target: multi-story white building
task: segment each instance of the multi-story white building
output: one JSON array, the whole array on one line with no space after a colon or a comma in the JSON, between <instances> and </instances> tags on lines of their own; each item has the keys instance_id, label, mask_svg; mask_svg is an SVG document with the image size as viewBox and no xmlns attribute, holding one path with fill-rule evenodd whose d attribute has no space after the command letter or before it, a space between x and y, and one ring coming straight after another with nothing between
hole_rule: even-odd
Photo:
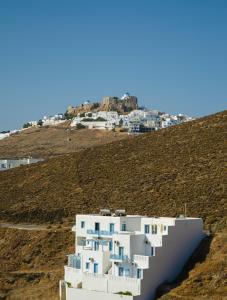
<instances>
[{"instance_id":1,"label":"multi-story white building","mask_svg":"<svg viewBox=\"0 0 227 300\"><path fill-rule=\"evenodd\" d=\"M175 279L178 274L189 257L198 245L204 236L202 219L196 218L189 218L182 216L178 218L150 217L146 217L134 215L126 215L124 211L120 210L111 215L108 210L102 210L100 215L76 215L76 224L72 230L76 233L75 253L68 256L68 264L65 268L64 280L60 281L60 296L61 300L121 300L125 299L130 300L150 300L154 298L157 287L164 282L169 282Z\"/></svg>"}]
</instances>

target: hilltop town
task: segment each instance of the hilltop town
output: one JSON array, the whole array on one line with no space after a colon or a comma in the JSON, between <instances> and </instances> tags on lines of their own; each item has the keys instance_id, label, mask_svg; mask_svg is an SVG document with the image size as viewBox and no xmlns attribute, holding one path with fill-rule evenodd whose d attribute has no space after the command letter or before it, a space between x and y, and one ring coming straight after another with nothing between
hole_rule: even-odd
<instances>
[{"instance_id":1,"label":"hilltop town","mask_svg":"<svg viewBox=\"0 0 227 300\"><path fill-rule=\"evenodd\" d=\"M68 120L71 128L80 129L89 128L87 129L115 130L134 134L148 132L157 130L189 121L193 120L193 118L183 114L174 115L156 110L139 106L137 96L132 96L128 93L126 93L121 97L105 97L99 102L93 102L87 101L77 106L69 106L65 113L59 113L52 116L45 116L38 120L29 121L23 124L22 128L18 130L0 132L0 140L27 129L31 127L54 126L60 125Z\"/></svg>"}]
</instances>

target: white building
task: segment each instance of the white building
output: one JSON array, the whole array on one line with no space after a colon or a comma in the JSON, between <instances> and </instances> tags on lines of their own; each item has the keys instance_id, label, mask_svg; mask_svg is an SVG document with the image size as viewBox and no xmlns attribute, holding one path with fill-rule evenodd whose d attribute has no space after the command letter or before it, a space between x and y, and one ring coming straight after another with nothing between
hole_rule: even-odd
<instances>
[{"instance_id":1,"label":"white building","mask_svg":"<svg viewBox=\"0 0 227 300\"><path fill-rule=\"evenodd\" d=\"M18 167L22 165L26 165L39 162L40 161L42 161L42 159L28 158L23 158L21 159L0 159L0 171L4 171L13 168Z\"/></svg>"},{"instance_id":2,"label":"white building","mask_svg":"<svg viewBox=\"0 0 227 300\"><path fill-rule=\"evenodd\" d=\"M57 114L53 116L44 116L42 120L43 124L43 126L55 126L60 124L66 121L63 118L63 114Z\"/></svg>"},{"instance_id":3,"label":"white building","mask_svg":"<svg viewBox=\"0 0 227 300\"><path fill-rule=\"evenodd\" d=\"M147 217L132 215L126 215L124 211L120 210L111 215L108 210L101 210L100 215L76 215L76 224L72 230L76 233L75 253L68 256L68 264L65 268L64 280L60 281L60 299L63 300L137 300L150 300L154 298L156 289L160 284L174 280L179 273L189 257L204 237L202 219L196 218L187 218L183 216L176 218L169 218Z\"/></svg>"},{"instance_id":4,"label":"white building","mask_svg":"<svg viewBox=\"0 0 227 300\"><path fill-rule=\"evenodd\" d=\"M0 133L0 140L1 140L10 136L10 133L8 132L4 133Z\"/></svg>"}]
</instances>

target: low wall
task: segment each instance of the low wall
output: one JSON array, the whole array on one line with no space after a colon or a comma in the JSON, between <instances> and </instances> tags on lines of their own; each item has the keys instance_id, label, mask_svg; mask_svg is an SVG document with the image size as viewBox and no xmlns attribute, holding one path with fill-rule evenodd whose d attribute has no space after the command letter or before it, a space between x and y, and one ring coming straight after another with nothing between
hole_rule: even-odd
<instances>
[{"instance_id":1,"label":"low wall","mask_svg":"<svg viewBox=\"0 0 227 300\"><path fill-rule=\"evenodd\" d=\"M115 294L110 294L102 292L91 291L80 289L68 288L67 286L66 291L66 299L69 300L112 300L135 300L136 298L132 296L128 296Z\"/></svg>"}]
</instances>

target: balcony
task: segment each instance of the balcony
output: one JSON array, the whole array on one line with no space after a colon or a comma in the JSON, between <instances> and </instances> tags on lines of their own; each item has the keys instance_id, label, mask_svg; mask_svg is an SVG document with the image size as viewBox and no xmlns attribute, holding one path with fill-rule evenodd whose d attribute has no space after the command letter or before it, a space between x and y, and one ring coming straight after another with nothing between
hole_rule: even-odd
<instances>
[{"instance_id":1,"label":"balcony","mask_svg":"<svg viewBox=\"0 0 227 300\"><path fill-rule=\"evenodd\" d=\"M110 260L119 261L128 261L129 259L127 255L123 255L111 254L110 256Z\"/></svg>"},{"instance_id":2,"label":"balcony","mask_svg":"<svg viewBox=\"0 0 227 300\"><path fill-rule=\"evenodd\" d=\"M87 234L102 236L102 235L105 236L111 236L116 233L118 232L114 232L105 230L101 230L97 231L97 230L88 229L87 232Z\"/></svg>"}]
</instances>

